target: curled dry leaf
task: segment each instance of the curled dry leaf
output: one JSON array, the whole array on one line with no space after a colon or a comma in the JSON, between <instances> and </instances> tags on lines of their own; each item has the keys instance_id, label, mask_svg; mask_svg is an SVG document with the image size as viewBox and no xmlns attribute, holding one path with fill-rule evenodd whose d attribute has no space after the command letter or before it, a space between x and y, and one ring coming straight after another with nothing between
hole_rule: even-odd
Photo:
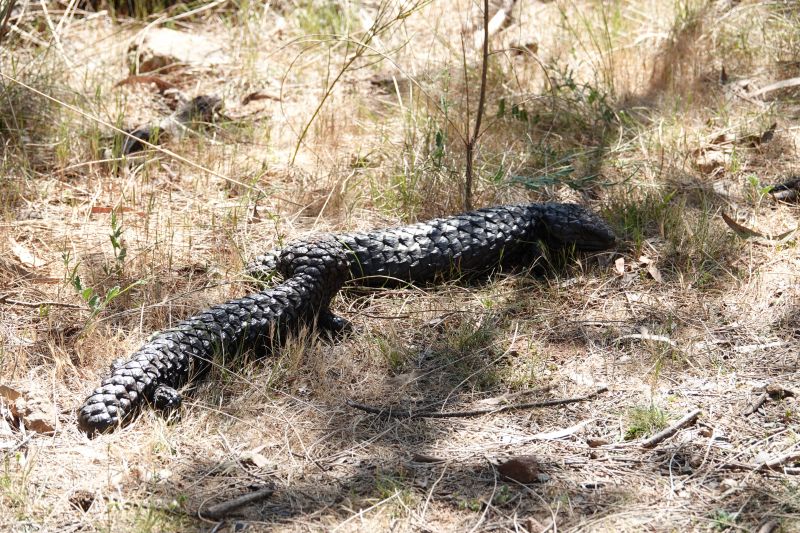
<instances>
[{"instance_id":1,"label":"curled dry leaf","mask_svg":"<svg viewBox=\"0 0 800 533\"><path fill-rule=\"evenodd\" d=\"M265 100L282 101L279 95L271 93L258 91L247 94L242 100L241 105L244 106L254 101Z\"/></svg>"},{"instance_id":2,"label":"curled dry leaf","mask_svg":"<svg viewBox=\"0 0 800 533\"><path fill-rule=\"evenodd\" d=\"M726 165L729 156L722 152L717 150L708 150L700 154L695 161L696 168L705 174L712 174L722 169Z\"/></svg>"},{"instance_id":3,"label":"curled dry leaf","mask_svg":"<svg viewBox=\"0 0 800 533\"><path fill-rule=\"evenodd\" d=\"M19 398L23 395L22 391L6 385L0 385L0 398L4 400L12 402Z\"/></svg>"},{"instance_id":4,"label":"curled dry leaf","mask_svg":"<svg viewBox=\"0 0 800 533\"><path fill-rule=\"evenodd\" d=\"M540 440L557 440L572 435L581 431L589 424L593 422L593 419L590 419L579 422L579 423L569 427L553 431L541 433L532 436L531 439Z\"/></svg>"},{"instance_id":5,"label":"curled dry leaf","mask_svg":"<svg viewBox=\"0 0 800 533\"><path fill-rule=\"evenodd\" d=\"M265 456L254 450L252 451L246 451L241 454L240 457L241 462L245 464L251 464L258 468L263 468L269 465L269 462Z\"/></svg>"},{"instance_id":6,"label":"curled dry leaf","mask_svg":"<svg viewBox=\"0 0 800 533\"><path fill-rule=\"evenodd\" d=\"M57 418L57 413L54 405L47 399L40 395L3 385L0 385L0 398L6 403L15 423L19 423L29 430L39 433L52 433L55 429L55 422Z\"/></svg>"},{"instance_id":7,"label":"curled dry leaf","mask_svg":"<svg viewBox=\"0 0 800 533\"><path fill-rule=\"evenodd\" d=\"M742 238L755 237L764 237L764 235L758 232L740 224L737 222L723 211L721 215L725 223L732 229Z\"/></svg>"},{"instance_id":8,"label":"curled dry leaf","mask_svg":"<svg viewBox=\"0 0 800 533\"><path fill-rule=\"evenodd\" d=\"M624 275L625 271L625 261L623 257L618 257L614 262L615 267L614 265L615 270L618 275Z\"/></svg>"},{"instance_id":9,"label":"curled dry leaf","mask_svg":"<svg viewBox=\"0 0 800 533\"><path fill-rule=\"evenodd\" d=\"M177 88L175 85L157 76L149 75L131 75L120 81L115 84L114 87L119 87L124 85L145 84L151 84L155 85L160 93L162 93L168 90Z\"/></svg>"},{"instance_id":10,"label":"curled dry leaf","mask_svg":"<svg viewBox=\"0 0 800 533\"><path fill-rule=\"evenodd\" d=\"M654 263L649 263L647 266L647 270L651 277L658 283L662 283L663 279L659 270Z\"/></svg>"},{"instance_id":11,"label":"curled dry leaf","mask_svg":"<svg viewBox=\"0 0 800 533\"><path fill-rule=\"evenodd\" d=\"M411 458L411 462L424 463L440 463L446 461L443 459L432 456L420 453L412 453Z\"/></svg>"},{"instance_id":12,"label":"curled dry leaf","mask_svg":"<svg viewBox=\"0 0 800 533\"><path fill-rule=\"evenodd\" d=\"M766 245L772 245L784 243L791 239L800 227L789 230L773 237L761 233L740 224L724 212L720 212L724 221L740 238L745 239L753 238L753 242Z\"/></svg>"},{"instance_id":13,"label":"curled dry leaf","mask_svg":"<svg viewBox=\"0 0 800 533\"><path fill-rule=\"evenodd\" d=\"M11 246L11 250L21 263L29 267L40 267L45 265L45 261L36 257L34 253L24 246L19 243L13 238L9 236L9 242Z\"/></svg>"}]
</instances>

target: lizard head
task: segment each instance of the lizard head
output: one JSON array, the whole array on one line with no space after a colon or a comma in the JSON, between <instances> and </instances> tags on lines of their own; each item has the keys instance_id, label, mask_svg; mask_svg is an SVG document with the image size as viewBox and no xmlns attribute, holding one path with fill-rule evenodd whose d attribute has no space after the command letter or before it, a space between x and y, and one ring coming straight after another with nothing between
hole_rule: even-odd
<instances>
[{"instance_id":1,"label":"lizard head","mask_svg":"<svg viewBox=\"0 0 800 533\"><path fill-rule=\"evenodd\" d=\"M539 217L546 230L548 244L556 247L573 246L578 250L587 251L595 251L606 250L615 244L616 238L608 224L598 216L579 205L573 204L548 203L539 205L540 210Z\"/></svg>"}]
</instances>

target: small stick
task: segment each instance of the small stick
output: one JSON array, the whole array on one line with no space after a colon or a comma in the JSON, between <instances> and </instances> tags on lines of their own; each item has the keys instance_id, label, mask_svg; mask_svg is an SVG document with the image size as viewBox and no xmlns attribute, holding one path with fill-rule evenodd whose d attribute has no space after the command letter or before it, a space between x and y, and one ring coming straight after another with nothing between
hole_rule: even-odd
<instances>
[{"instance_id":1,"label":"small stick","mask_svg":"<svg viewBox=\"0 0 800 533\"><path fill-rule=\"evenodd\" d=\"M666 439L674 435L679 430L695 422L701 413L701 409L696 409L685 416L671 426L644 441L641 446L645 448L653 448Z\"/></svg>"},{"instance_id":2,"label":"small stick","mask_svg":"<svg viewBox=\"0 0 800 533\"><path fill-rule=\"evenodd\" d=\"M131 75L115 84L114 87L119 87L125 85L131 85L139 83L152 83L156 85L160 93L162 93L167 90L176 88L175 85L162 79L157 76L145 75Z\"/></svg>"},{"instance_id":3,"label":"small stick","mask_svg":"<svg viewBox=\"0 0 800 533\"><path fill-rule=\"evenodd\" d=\"M717 468L724 470L741 471L772 472L787 475L800 475L800 467L791 467L785 466L780 469L774 467L770 468L765 467L765 463L754 464L731 461L719 464ZM788 462L786 457L784 456L778 459L784 459L784 462ZM779 462L776 460L768 462L771 463L774 461Z\"/></svg>"},{"instance_id":4,"label":"small stick","mask_svg":"<svg viewBox=\"0 0 800 533\"><path fill-rule=\"evenodd\" d=\"M796 77L788 79L773 83L754 91L746 95L750 97L755 97L760 96L769 92L781 89L794 87L800 85L800 77Z\"/></svg>"},{"instance_id":5,"label":"small stick","mask_svg":"<svg viewBox=\"0 0 800 533\"><path fill-rule=\"evenodd\" d=\"M412 453L411 457L411 461L419 463L441 463L446 461L443 459L428 455L419 453Z\"/></svg>"},{"instance_id":6,"label":"small stick","mask_svg":"<svg viewBox=\"0 0 800 533\"><path fill-rule=\"evenodd\" d=\"M772 533L778 529L779 523L775 520L768 520L761 525L757 531L757 533Z\"/></svg>"},{"instance_id":7,"label":"small stick","mask_svg":"<svg viewBox=\"0 0 800 533\"><path fill-rule=\"evenodd\" d=\"M221 519L232 512L245 505L264 499L269 498L274 492L274 488L269 487L245 494L224 502L214 505L203 511L198 510L198 517L215 520Z\"/></svg>"},{"instance_id":8,"label":"small stick","mask_svg":"<svg viewBox=\"0 0 800 533\"><path fill-rule=\"evenodd\" d=\"M28 302L11 299L7 296L0 296L0 304L6 304L26 307L37 308L43 306L61 307L75 309L83 309L84 307L79 305L73 304L50 301L32 302Z\"/></svg>"},{"instance_id":9,"label":"small stick","mask_svg":"<svg viewBox=\"0 0 800 533\"><path fill-rule=\"evenodd\" d=\"M767 400L769 396L765 391L753 402L746 408L742 411L742 416L748 416L754 413L760 409Z\"/></svg>"},{"instance_id":10,"label":"small stick","mask_svg":"<svg viewBox=\"0 0 800 533\"><path fill-rule=\"evenodd\" d=\"M777 467L780 467L787 463L800 461L800 452L795 451L777 457L754 466L754 470L781 470Z\"/></svg>"},{"instance_id":11,"label":"small stick","mask_svg":"<svg viewBox=\"0 0 800 533\"><path fill-rule=\"evenodd\" d=\"M495 414L515 410L530 409L562 405L581 402L590 400L602 393L607 392L608 387L603 387L585 396L573 398L550 400L539 402L516 404L509 405L496 408L466 411L442 412L427 410L414 411L408 408L402 409L391 407L376 407L347 400L347 406L389 419L428 418L460 418L480 416L490 414Z\"/></svg>"}]
</instances>

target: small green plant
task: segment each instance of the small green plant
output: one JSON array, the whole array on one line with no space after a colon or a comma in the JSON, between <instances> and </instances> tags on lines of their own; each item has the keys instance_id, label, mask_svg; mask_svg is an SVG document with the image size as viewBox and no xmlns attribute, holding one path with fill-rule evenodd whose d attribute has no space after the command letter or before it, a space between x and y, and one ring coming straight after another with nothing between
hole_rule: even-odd
<instances>
[{"instance_id":1,"label":"small green plant","mask_svg":"<svg viewBox=\"0 0 800 533\"><path fill-rule=\"evenodd\" d=\"M177 497L170 502L169 507L171 510L175 510L184 509L189 501L188 496L184 493L179 493Z\"/></svg>"},{"instance_id":2,"label":"small green plant","mask_svg":"<svg viewBox=\"0 0 800 533\"><path fill-rule=\"evenodd\" d=\"M634 407L629 413L630 424L625 434L625 440L631 440L652 434L666 427L668 422L667 415L663 410L651 404L649 407Z\"/></svg>"},{"instance_id":3,"label":"small green plant","mask_svg":"<svg viewBox=\"0 0 800 533\"><path fill-rule=\"evenodd\" d=\"M65 282L72 286L75 292L87 305L91 313L90 318L93 318L109 305L113 300L137 286L144 284L145 280L138 280L130 284L123 289L118 285L113 286L106 291L105 295L97 294L93 288L85 286L77 272L80 265L78 261L72 267L72 260L70 252L62 252L62 259L66 268Z\"/></svg>"},{"instance_id":4,"label":"small green plant","mask_svg":"<svg viewBox=\"0 0 800 533\"><path fill-rule=\"evenodd\" d=\"M567 116L572 120L583 121L584 125L600 125L609 126L616 121L616 115L610 100L611 93L589 83L580 83L575 81L575 75L570 68L564 68L552 67L550 74L553 94L562 99L566 107L570 112Z\"/></svg>"},{"instance_id":5,"label":"small green plant","mask_svg":"<svg viewBox=\"0 0 800 533\"><path fill-rule=\"evenodd\" d=\"M393 514L397 515L402 513L407 509L414 506L416 498L412 489L408 487L402 474L393 474L383 473L378 475L376 482L376 488L378 495L381 500L388 500L396 498L397 500L396 508Z\"/></svg>"},{"instance_id":6,"label":"small green plant","mask_svg":"<svg viewBox=\"0 0 800 533\"><path fill-rule=\"evenodd\" d=\"M35 454L33 457L24 457L20 451L11 456L9 455L4 458L2 474L0 472L0 504L4 503L10 507L22 511L27 509L30 504L30 490L29 479L38 461L32 460L37 458Z\"/></svg>"},{"instance_id":7,"label":"small green plant","mask_svg":"<svg viewBox=\"0 0 800 533\"><path fill-rule=\"evenodd\" d=\"M432 347L433 354L437 357L448 363L450 370L449 375L457 382L467 383L479 390L488 390L496 386L501 380L501 370L499 361L492 361L500 355L497 349L497 342L498 326L495 320L486 320L479 324L469 321L464 321L454 328L446 332Z\"/></svg>"},{"instance_id":8,"label":"small green plant","mask_svg":"<svg viewBox=\"0 0 800 533\"><path fill-rule=\"evenodd\" d=\"M117 217L116 211L111 211L111 234L109 235L113 250L115 261L115 270L117 274L121 274L123 269L125 260L127 255L127 248L122 238L124 230L122 224Z\"/></svg>"},{"instance_id":9,"label":"small green plant","mask_svg":"<svg viewBox=\"0 0 800 533\"><path fill-rule=\"evenodd\" d=\"M342 35L347 34L349 15L342 5L336 2L307 1L302 2L293 11L299 27L305 35Z\"/></svg>"},{"instance_id":10,"label":"small green plant","mask_svg":"<svg viewBox=\"0 0 800 533\"><path fill-rule=\"evenodd\" d=\"M753 174L751 174L745 177L749 186L748 195L753 204L758 208L774 187L771 185L762 185L758 177Z\"/></svg>"},{"instance_id":11,"label":"small green plant","mask_svg":"<svg viewBox=\"0 0 800 533\"><path fill-rule=\"evenodd\" d=\"M399 344L401 342L396 338L377 337L376 343L382 355L389 365L392 371L396 371L402 368L408 356L407 350Z\"/></svg>"},{"instance_id":12,"label":"small green plant","mask_svg":"<svg viewBox=\"0 0 800 533\"><path fill-rule=\"evenodd\" d=\"M441 129L437 129L434 136L435 149L431 152L431 158L433 162L435 168L440 169L442 166L445 153L445 133Z\"/></svg>"},{"instance_id":13,"label":"small green plant","mask_svg":"<svg viewBox=\"0 0 800 533\"><path fill-rule=\"evenodd\" d=\"M715 529L722 531L736 527L737 513L731 513L723 509L718 509L713 514L711 518Z\"/></svg>"},{"instance_id":14,"label":"small green plant","mask_svg":"<svg viewBox=\"0 0 800 533\"><path fill-rule=\"evenodd\" d=\"M615 224L622 236L633 243L638 254L647 238L654 233L664 237L679 223L679 217L686 208L678 202L674 202L675 192L662 191L646 193L643 197L634 198L635 194L631 189L625 195L623 201L605 214L610 221Z\"/></svg>"},{"instance_id":15,"label":"small green plant","mask_svg":"<svg viewBox=\"0 0 800 533\"><path fill-rule=\"evenodd\" d=\"M183 530L188 524L188 520L185 514L175 513L172 509L164 508L159 505L151 504L147 504L135 507L133 518L133 531L142 532L178 531Z\"/></svg>"},{"instance_id":16,"label":"small green plant","mask_svg":"<svg viewBox=\"0 0 800 533\"><path fill-rule=\"evenodd\" d=\"M497 334L493 321L486 321L476 326L470 322L463 322L454 332L451 345L458 354L465 354L486 349L491 346Z\"/></svg>"},{"instance_id":17,"label":"small green plant","mask_svg":"<svg viewBox=\"0 0 800 533\"><path fill-rule=\"evenodd\" d=\"M483 507L482 503L479 499L475 498L459 498L457 504L459 509L464 510L469 510L473 512L480 512Z\"/></svg>"},{"instance_id":18,"label":"small green plant","mask_svg":"<svg viewBox=\"0 0 800 533\"><path fill-rule=\"evenodd\" d=\"M492 501L493 505L500 506L506 505L513 499L514 495L508 485L501 485L495 493Z\"/></svg>"},{"instance_id":19,"label":"small green plant","mask_svg":"<svg viewBox=\"0 0 800 533\"><path fill-rule=\"evenodd\" d=\"M530 118L524 103L512 103L511 106L510 111L507 110L508 103L505 97L501 97L498 101L498 109L496 114L496 118L501 119L505 117L507 112L511 118L525 123L529 122ZM534 117L535 120L538 120L538 117Z\"/></svg>"}]
</instances>

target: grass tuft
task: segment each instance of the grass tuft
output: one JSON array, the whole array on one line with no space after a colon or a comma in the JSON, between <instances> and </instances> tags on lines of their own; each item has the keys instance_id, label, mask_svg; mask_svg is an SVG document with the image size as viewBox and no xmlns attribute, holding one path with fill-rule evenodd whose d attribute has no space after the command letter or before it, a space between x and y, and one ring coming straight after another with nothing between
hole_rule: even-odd
<instances>
[{"instance_id":1,"label":"grass tuft","mask_svg":"<svg viewBox=\"0 0 800 533\"><path fill-rule=\"evenodd\" d=\"M628 414L629 421L627 429L624 436L625 440L631 440L654 434L667 427L668 419L666 412L654 405L646 407L633 407Z\"/></svg>"}]
</instances>

